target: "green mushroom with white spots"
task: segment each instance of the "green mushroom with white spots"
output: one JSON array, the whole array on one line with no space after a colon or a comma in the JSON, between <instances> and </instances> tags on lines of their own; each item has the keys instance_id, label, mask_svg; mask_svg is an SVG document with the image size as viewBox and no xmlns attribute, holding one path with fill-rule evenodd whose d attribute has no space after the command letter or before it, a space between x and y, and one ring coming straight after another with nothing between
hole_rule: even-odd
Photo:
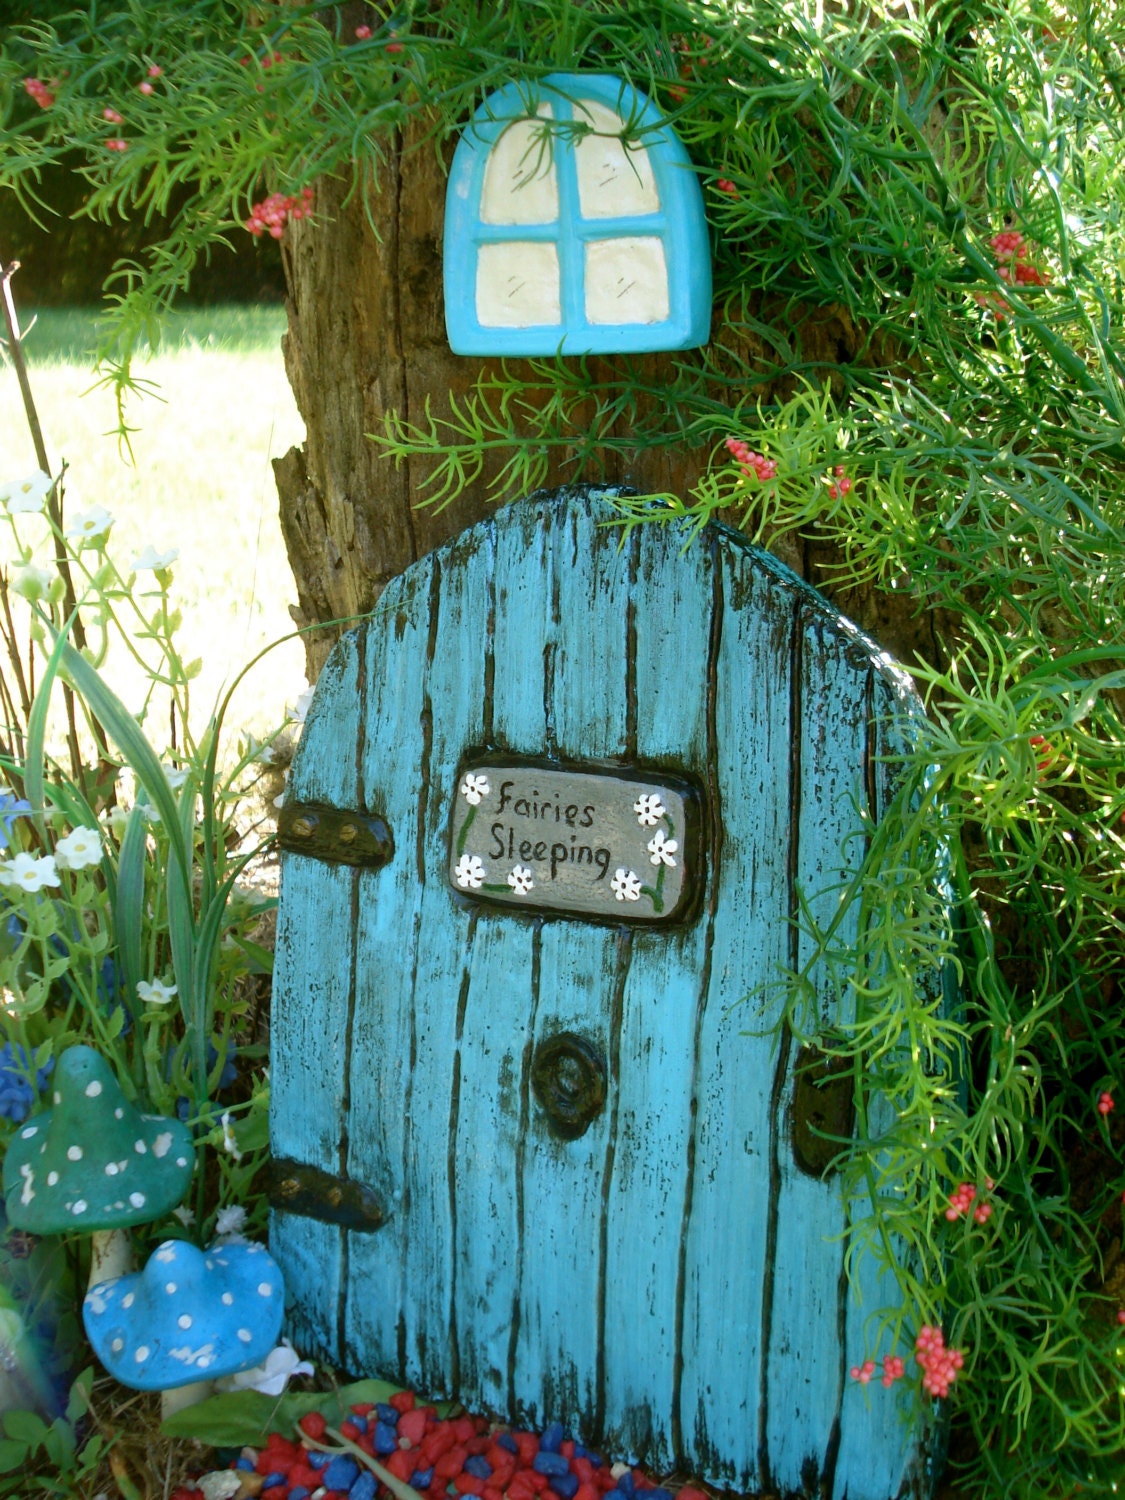
<instances>
[{"instance_id":1,"label":"green mushroom with white spots","mask_svg":"<svg viewBox=\"0 0 1125 1500\"><path fill-rule=\"evenodd\" d=\"M77 1044L60 1056L53 1080L53 1107L29 1119L16 1133L8 1147L3 1166L3 1186L9 1223L36 1235L89 1231L93 1233L90 1285L122 1274L132 1263L126 1228L159 1219L181 1201L190 1183L195 1159L187 1127L175 1119L141 1113L126 1099L109 1064L94 1050Z\"/></svg>"}]
</instances>

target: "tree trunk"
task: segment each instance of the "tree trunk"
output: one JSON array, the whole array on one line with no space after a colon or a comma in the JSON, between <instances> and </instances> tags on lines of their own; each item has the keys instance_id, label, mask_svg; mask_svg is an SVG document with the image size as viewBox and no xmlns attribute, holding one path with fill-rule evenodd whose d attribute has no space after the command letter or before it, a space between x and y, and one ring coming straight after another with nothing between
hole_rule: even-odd
<instances>
[{"instance_id":1,"label":"tree trunk","mask_svg":"<svg viewBox=\"0 0 1125 1500\"><path fill-rule=\"evenodd\" d=\"M385 415L393 411L408 422L424 421L427 399L436 416L448 411L449 392L464 398L482 372L499 365L451 353L445 337L441 253L446 177L439 154L415 135L395 145L368 200L336 178L318 183L315 220L291 224L284 251L288 322L284 348L287 372L308 431L306 443L275 462L282 527L300 601L291 612L300 626L352 621L370 611L387 582L424 554L485 515L496 501L517 499L515 492L489 497L487 487L503 465L504 454L488 454L482 475L470 489L442 510L426 503L425 481L433 471L432 460L413 459L396 468L367 435L383 431ZM550 485L584 480L632 485L637 491L688 494L708 465L710 450L683 446L606 454L597 472L579 472L561 449L551 461ZM935 647L929 621L913 618L911 601L852 590L838 603L891 650L908 659L916 649L931 656ZM853 358L860 339L846 317L827 309L802 324L803 357L841 363ZM831 594L832 549L784 537L775 546L783 560ZM309 676L312 681L345 623L336 623L305 637ZM666 378L677 355L649 355L639 362L646 381ZM519 372L521 362L509 360L506 369ZM613 368L608 360L591 368Z\"/></svg>"}]
</instances>

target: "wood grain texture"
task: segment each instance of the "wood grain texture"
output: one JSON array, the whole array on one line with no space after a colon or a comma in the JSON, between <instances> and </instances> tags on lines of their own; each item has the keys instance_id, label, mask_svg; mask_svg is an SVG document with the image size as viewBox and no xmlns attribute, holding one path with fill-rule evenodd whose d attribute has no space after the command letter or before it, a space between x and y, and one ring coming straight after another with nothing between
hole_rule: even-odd
<instances>
[{"instance_id":1,"label":"wood grain texture","mask_svg":"<svg viewBox=\"0 0 1125 1500\"><path fill-rule=\"evenodd\" d=\"M607 510L582 492L534 498L475 528L387 587L371 620L332 656L293 771L295 786L334 805L350 796L391 824L396 856L384 870L349 872L288 855L283 890L282 1005L275 1033L274 1127L287 1155L346 1172L384 1197L391 1217L373 1233L344 1232L277 1214L274 1240L314 1349L358 1372L384 1374L520 1422L563 1421L589 1440L662 1469L679 1467L735 1489L878 1500L925 1496L920 1434L898 1423L893 1392L866 1399L844 1380L847 1362L862 1346L864 1316L844 1277L839 1179L808 1177L792 1161L790 1120L796 1043L780 1030L779 966L799 962L795 892L832 881L871 759L871 712L902 714L866 643L839 625L822 601L782 567L717 527L684 554L679 533L653 525L626 539L597 525ZM645 766L693 778L704 798L705 900L693 920L656 931L474 905L448 886L449 828L459 765L472 755L541 755L598 766ZM561 1137L529 1086L536 1046L573 1031L605 1058L607 1102L579 1138ZM303 1071L280 1057L310 1044L339 1071L340 1014L353 1049L347 1089L305 1102ZM833 1012L826 981L817 999L826 1020Z\"/></svg>"}]
</instances>

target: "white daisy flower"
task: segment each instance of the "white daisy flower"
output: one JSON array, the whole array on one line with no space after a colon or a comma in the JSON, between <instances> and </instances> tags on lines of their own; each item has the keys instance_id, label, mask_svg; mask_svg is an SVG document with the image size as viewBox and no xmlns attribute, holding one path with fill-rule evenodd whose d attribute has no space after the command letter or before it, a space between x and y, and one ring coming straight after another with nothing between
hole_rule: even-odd
<instances>
[{"instance_id":1,"label":"white daisy flower","mask_svg":"<svg viewBox=\"0 0 1125 1500\"><path fill-rule=\"evenodd\" d=\"M460 792L471 805L479 805L483 798L490 793L490 785L486 775L467 774L462 782Z\"/></svg>"},{"instance_id":2,"label":"white daisy flower","mask_svg":"<svg viewBox=\"0 0 1125 1500\"><path fill-rule=\"evenodd\" d=\"M618 901L635 901L640 898L642 886L638 876L630 870L621 867L616 870L611 883L611 888Z\"/></svg>"},{"instance_id":3,"label":"white daisy flower","mask_svg":"<svg viewBox=\"0 0 1125 1500\"><path fill-rule=\"evenodd\" d=\"M17 886L26 892L36 892L45 886L58 887L60 882L54 857L49 855L36 857L27 852L22 852L0 865L0 884Z\"/></svg>"},{"instance_id":4,"label":"white daisy flower","mask_svg":"<svg viewBox=\"0 0 1125 1500\"><path fill-rule=\"evenodd\" d=\"M55 858L64 869L79 870L98 863L103 855L101 841L98 830L83 826L78 826L56 843Z\"/></svg>"},{"instance_id":5,"label":"white daisy flower","mask_svg":"<svg viewBox=\"0 0 1125 1500\"><path fill-rule=\"evenodd\" d=\"M478 888L482 885L486 874L481 858L475 855L463 854L455 870L455 877L459 886L463 889Z\"/></svg>"},{"instance_id":6,"label":"white daisy flower","mask_svg":"<svg viewBox=\"0 0 1125 1500\"><path fill-rule=\"evenodd\" d=\"M179 549L174 548L162 553L156 551L152 545L148 544L132 562L131 567L131 572L152 571L157 572L168 568L179 557Z\"/></svg>"},{"instance_id":7,"label":"white daisy flower","mask_svg":"<svg viewBox=\"0 0 1125 1500\"><path fill-rule=\"evenodd\" d=\"M678 848L678 841L668 839L662 829L658 829L647 845L653 866L663 864L673 868L677 865L674 856Z\"/></svg>"},{"instance_id":8,"label":"white daisy flower","mask_svg":"<svg viewBox=\"0 0 1125 1500\"><path fill-rule=\"evenodd\" d=\"M34 474L0 484L0 504L4 505L10 514L25 513L38 513L42 511L52 485L51 477L41 471L36 471Z\"/></svg>"},{"instance_id":9,"label":"white daisy flower","mask_svg":"<svg viewBox=\"0 0 1125 1500\"><path fill-rule=\"evenodd\" d=\"M639 823L643 826L654 826L665 813L665 808L658 794L642 794L634 805L634 810L637 815Z\"/></svg>"},{"instance_id":10,"label":"white daisy flower","mask_svg":"<svg viewBox=\"0 0 1125 1500\"><path fill-rule=\"evenodd\" d=\"M166 985L157 978L150 983L143 981L137 982L136 991L140 999L146 1003L156 1005L165 1005L170 1003L177 994L177 988L176 984Z\"/></svg>"},{"instance_id":11,"label":"white daisy flower","mask_svg":"<svg viewBox=\"0 0 1125 1500\"><path fill-rule=\"evenodd\" d=\"M115 522L115 517L102 507L96 505L89 510L73 517L65 529L65 535L83 541L93 542L104 539Z\"/></svg>"},{"instance_id":12,"label":"white daisy flower","mask_svg":"<svg viewBox=\"0 0 1125 1500\"><path fill-rule=\"evenodd\" d=\"M512 888L516 895L525 895L533 889L534 883L532 878L533 872L530 868L516 864L507 877L507 882Z\"/></svg>"}]
</instances>

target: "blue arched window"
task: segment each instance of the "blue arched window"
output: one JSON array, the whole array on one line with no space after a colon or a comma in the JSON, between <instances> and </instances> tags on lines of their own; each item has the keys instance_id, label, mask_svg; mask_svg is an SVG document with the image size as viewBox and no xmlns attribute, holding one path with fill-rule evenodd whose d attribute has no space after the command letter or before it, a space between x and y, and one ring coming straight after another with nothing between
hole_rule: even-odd
<instances>
[{"instance_id":1,"label":"blue arched window","mask_svg":"<svg viewBox=\"0 0 1125 1500\"><path fill-rule=\"evenodd\" d=\"M457 145L448 186L444 235L444 287L448 337L454 353L532 355L669 350L699 346L709 338L711 306L710 254L701 189L684 147L652 103L622 80L608 76L558 74L541 81L508 85L486 99Z\"/></svg>"}]
</instances>

